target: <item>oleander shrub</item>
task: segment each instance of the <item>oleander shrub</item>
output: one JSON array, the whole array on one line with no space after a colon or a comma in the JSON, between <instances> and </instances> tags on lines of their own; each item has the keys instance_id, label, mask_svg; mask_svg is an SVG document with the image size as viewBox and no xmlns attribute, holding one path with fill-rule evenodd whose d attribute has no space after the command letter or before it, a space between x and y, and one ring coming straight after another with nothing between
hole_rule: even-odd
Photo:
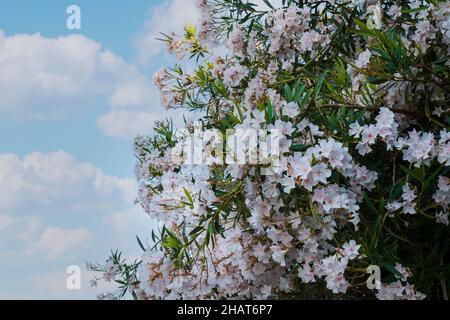
<instances>
[{"instance_id":1,"label":"oleander shrub","mask_svg":"<svg viewBox=\"0 0 450 320\"><path fill-rule=\"evenodd\" d=\"M187 123L183 134L173 129L170 121L156 123L155 135L135 139L136 173L140 188L137 200L144 210L158 222L159 227L148 235L148 241L138 241L143 250L142 260L131 263L124 260L119 252L114 252L105 265L93 264L89 268L103 273L98 278L117 281L118 291L103 297L125 297L128 291L137 299L374 299L447 299L450 270L449 240L450 170L449 50L450 40L450 2L434 0L366 1L335 0L325 1L284 0L282 7L274 7L270 1L202 0L198 4L203 16L198 26L186 26L184 35L169 34L164 37L168 50L181 61L173 67L161 70L154 77L166 107L191 110L199 120ZM186 164L185 146L192 142L186 133L213 130L227 143L229 129L240 130L255 129L279 140L279 149L257 163L229 163L209 144L203 145L209 156L200 164Z\"/></svg>"}]
</instances>

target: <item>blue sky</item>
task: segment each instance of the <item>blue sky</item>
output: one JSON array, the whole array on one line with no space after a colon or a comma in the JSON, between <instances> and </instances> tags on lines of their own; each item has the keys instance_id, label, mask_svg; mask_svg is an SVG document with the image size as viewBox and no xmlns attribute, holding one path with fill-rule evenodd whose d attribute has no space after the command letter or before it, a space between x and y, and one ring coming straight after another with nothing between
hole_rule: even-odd
<instances>
[{"instance_id":1,"label":"blue sky","mask_svg":"<svg viewBox=\"0 0 450 320\"><path fill-rule=\"evenodd\" d=\"M153 120L173 116L159 105L159 99L151 80L153 72L172 61L163 51L163 45L153 39L161 32L180 31L184 24L196 21L195 0L135 0L131 2L102 0L88 1L43 0L39 1L0 1L0 298L65 299L93 298L105 288L88 288L89 275L83 272L82 291L69 291L65 286L67 265L84 265L84 261L102 261L111 249L119 248L127 251L131 257L139 254L135 240L136 233L145 239L153 224L138 207L132 206L136 187L133 175L134 158L132 152L132 137L138 133L149 134ZM81 30L67 30L66 25L66 8L73 3L81 8Z\"/></svg>"}]
</instances>

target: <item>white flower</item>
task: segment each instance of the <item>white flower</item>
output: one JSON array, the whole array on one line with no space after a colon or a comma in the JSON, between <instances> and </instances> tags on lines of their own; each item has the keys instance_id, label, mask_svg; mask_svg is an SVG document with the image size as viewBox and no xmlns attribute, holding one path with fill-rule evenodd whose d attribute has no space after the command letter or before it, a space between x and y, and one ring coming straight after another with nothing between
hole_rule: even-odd
<instances>
[{"instance_id":1,"label":"white flower","mask_svg":"<svg viewBox=\"0 0 450 320\"><path fill-rule=\"evenodd\" d=\"M443 129L440 133L440 138L438 142L437 152L438 156L438 161L442 164L447 165L445 166L450 166L450 132L448 132L444 130Z\"/></svg>"},{"instance_id":2,"label":"white flower","mask_svg":"<svg viewBox=\"0 0 450 320\"><path fill-rule=\"evenodd\" d=\"M272 291L272 287L267 285L265 285L260 288L260 292L259 299L262 300L266 300L270 295Z\"/></svg>"},{"instance_id":3,"label":"white flower","mask_svg":"<svg viewBox=\"0 0 450 320\"><path fill-rule=\"evenodd\" d=\"M264 124L266 121L265 117L265 113L264 111L254 110L252 111L252 115L254 119L255 123L260 124Z\"/></svg>"},{"instance_id":4,"label":"white flower","mask_svg":"<svg viewBox=\"0 0 450 320\"><path fill-rule=\"evenodd\" d=\"M356 148L360 155L364 155L363 156L371 152L372 150L368 143L358 143L357 147Z\"/></svg>"},{"instance_id":5,"label":"white flower","mask_svg":"<svg viewBox=\"0 0 450 320\"><path fill-rule=\"evenodd\" d=\"M292 134L296 129L291 122L285 122L278 119L278 120L275 121L274 125L270 125L268 128L269 130L274 129L280 130L283 135L287 136L291 136Z\"/></svg>"},{"instance_id":6,"label":"white flower","mask_svg":"<svg viewBox=\"0 0 450 320\"><path fill-rule=\"evenodd\" d=\"M350 240L350 241L344 244L343 245L342 247L344 256L348 257L348 259L352 260L359 256L359 254L358 252L361 245L357 245L355 241L354 240Z\"/></svg>"},{"instance_id":7,"label":"white flower","mask_svg":"<svg viewBox=\"0 0 450 320\"><path fill-rule=\"evenodd\" d=\"M287 102L298 98L284 96L277 81L286 76L302 75L310 58L328 53L320 50L329 44L336 27L329 19L317 20L309 2L301 8L294 4L270 11L262 19L262 25L248 34L247 24L235 23L221 45L229 50L227 55L205 64L205 71L211 75L211 86L195 81L186 73L180 76L180 82L187 81L189 97L199 101L207 112L203 121L187 126L195 132L203 122L210 127L259 130L272 138L279 137L279 152L260 157L268 141L258 141L258 148L247 148L250 154L258 156L259 165L240 165L216 166L216 156L208 145L206 150L211 157L205 165L184 165L190 137L174 134L172 147L154 147L152 138L137 137L135 152L140 159L135 171L140 183L137 200L148 214L162 226L170 227L179 239L195 230L198 243L206 243L205 232L211 225L211 216L225 203L227 209L219 215L224 237L215 237L214 249L188 270L179 270L166 251L145 252L138 273L140 283L132 288L138 297L146 299L196 299L233 297L237 299L283 297L282 293L297 289L296 281L311 283L322 280L333 293L344 293L350 285L345 277L349 264L360 258L361 246L354 240L349 240L336 249L338 239L360 238L357 228L360 220L360 207L367 191L373 191L377 200L381 191L375 187L379 174L383 185L405 180L405 173L400 170L371 171L367 168L378 168L379 157L386 159L389 170L405 161L430 173L450 164L450 133L445 129L437 134L436 126L397 111L411 110L429 94L433 114L439 116L444 124L447 113L444 89L430 82L433 90L418 82L410 89L407 81L396 81L403 76L395 72L394 79L380 86L367 85L366 76L372 73L370 61L379 58L371 42L355 42L356 57L347 66L351 82L335 98L350 104L367 105L369 96L374 104L383 106L377 111L362 110L363 116L353 117L360 111L347 110L341 122L358 119L347 128L348 136L327 127L326 118L332 110L322 109L318 112L304 112L296 102ZM404 14L400 10L428 5L423 1L410 2L404 8L394 3L384 4L386 29L397 26L403 35L399 39L412 54L418 55L416 47L442 44L442 50L436 52L436 60L446 55L445 45L450 44L449 6L443 4ZM421 207L432 208L431 217L438 223L449 224L450 180L442 169L432 199L419 197L415 179L408 179L399 198L386 204L387 215L391 217L396 213L415 214L419 198ZM405 281L410 277L410 270L396 263L398 281L381 287L377 294L379 299L421 299L425 296ZM216 23L222 14L215 1L199 0L201 17L198 35L201 43L223 41L216 33ZM184 90L177 90L177 72L160 71L155 77L155 82L162 92L165 106L182 107ZM354 14L372 28L380 27L381 10L375 2L363 0ZM175 39L169 46L175 54L187 49L187 41ZM113 281L119 271L111 264L105 267L104 279ZM331 0L323 13L326 18L329 7L339 10L349 3ZM307 92L313 88L312 73L300 78ZM269 101L273 108L273 123L266 123L266 107ZM186 251L196 254L198 244L192 243ZM298 95L297 84L288 83L294 96ZM226 90L212 90L222 80ZM304 145L306 150L294 151L292 145ZM338 23L346 23L340 14L333 15ZM421 74L423 68L412 68L412 74ZM423 127L433 128L430 132L416 131ZM323 104L333 97L319 97ZM414 220L418 218L403 216L401 220ZM376 150L382 153L363 157ZM406 99L405 92L411 93L411 99Z\"/></svg>"},{"instance_id":8,"label":"white flower","mask_svg":"<svg viewBox=\"0 0 450 320\"><path fill-rule=\"evenodd\" d=\"M393 212L399 210L402 206L403 205L399 202L391 202L386 205L386 208L389 212Z\"/></svg>"},{"instance_id":9,"label":"white flower","mask_svg":"<svg viewBox=\"0 0 450 320\"><path fill-rule=\"evenodd\" d=\"M407 281L407 278L411 276L413 276L412 275L408 268L403 267L401 264L397 263L395 264L395 268L400 274L400 276L395 274L396 278L403 280L401 281Z\"/></svg>"},{"instance_id":10,"label":"white flower","mask_svg":"<svg viewBox=\"0 0 450 320\"><path fill-rule=\"evenodd\" d=\"M349 131L349 135L354 137L358 138L363 130L363 127L358 124L360 123L356 122L349 126L350 130Z\"/></svg>"},{"instance_id":11,"label":"white flower","mask_svg":"<svg viewBox=\"0 0 450 320\"><path fill-rule=\"evenodd\" d=\"M269 263L269 259L270 255L267 249L267 247L259 243L253 245L253 254L261 263L265 263L265 264Z\"/></svg>"},{"instance_id":12,"label":"white flower","mask_svg":"<svg viewBox=\"0 0 450 320\"><path fill-rule=\"evenodd\" d=\"M311 173L314 180L314 182L318 183L320 182L324 184L327 184L327 180L331 175L331 170L328 169L327 165L323 163L319 163L312 168Z\"/></svg>"},{"instance_id":13,"label":"white flower","mask_svg":"<svg viewBox=\"0 0 450 320\"><path fill-rule=\"evenodd\" d=\"M409 203L413 201L416 197L413 190L410 188L409 184L405 184L402 188L403 193L402 198L404 201Z\"/></svg>"},{"instance_id":14,"label":"white flower","mask_svg":"<svg viewBox=\"0 0 450 320\"><path fill-rule=\"evenodd\" d=\"M416 196L413 189L408 185L410 184L405 184L402 188L403 193L401 197L402 201L400 202L391 202L386 205L386 209L390 212L398 211L401 207L404 214L415 214L416 212L415 208L416 204L414 200L416 199Z\"/></svg>"},{"instance_id":15,"label":"white flower","mask_svg":"<svg viewBox=\"0 0 450 320\"><path fill-rule=\"evenodd\" d=\"M359 54L358 58L354 63L358 68L363 69L369 64L371 56L371 53L369 49L366 49L366 50Z\"/></svg>"},{"instance_id":16,"label":"white flower","mask_svg":"<svg viewBox=\"0 0 450 320\"><path fill-rule=\"evenodd\" d=\"M322 38L318 32L314 31L309 31L303 33L300 40L300 52L304 53L305 52L312 51L315 44L322 40Z\"/></svg>"},{"instance_id":17,"label":"white flower","mask_svg":"<svg viewBox=\"0 0 450 320\"><path fill-rule=\"evenodd\" d=\"M283 249L279 246L271 246L270 248L272 251L272 257L274 261L278 263L283 267L286 267L285 256L288 250L287 249Z\"/></svg>"},{"instance_id":18,"label":"white flower","mask_svg":"<svg viewBox=\"0 0 450 320\"><path fill-rule=\"evenodd\" d=\"M401 14L401 8L396 5L394 5L389 9L388 14L394 19L398 18Z\"/></svg>"},{"instance_id":19,"label":"white flower","mask_svg":"<svg viewBox=\"0 0 450 320\"><path fill-rule=\"evenodd\" d=\"M316 281L315 279L315 275L313 270L310 266L309 264L306 264L304 265L298 269L298 275L300 279L301 279L303 283L312 283Z\"/></svg>"},{"instance_id":20,"label":"white flower","mask_svg":"<svg viewBox=\"0 0 450 320\"><path fill-rule=\"evenodd\" d=\"M448 218L450 203L450 178L443 176L439 176L438 181L437 190L433 196L433 200L444 210L436 216L436 222L441 223L448 225Z\"/></svg>"},{"instance_id":21,"label":"white flower","mask_svg":"<svg viewBox=\"0 0 450 320\"><path fill-rule=\"evenodd\" d=\"M243 31L239 25L235 25L226 42L227 47L231 50L234 55L239 57L241 58L245 58L244 37Z\"/></svg>"},{"instance_id":22,"label":"white flower","mask_svg":"<svg viewBox=\"0 0 450 320\"><path fill-rule=\"evenodd\" d=\"M423 21L419 21L416 25L416 31L413 37L412 36L412 40L419 44L424 48L428 47L427 41L435 38L438 30L433 26L429 20L421 20Z\"/></svg>"},{"instance_id":23,"label":"white flower","mask_svg":"<svg viewBox=\"0 0 450 320\"><path fill-rule=\"evenodd\" d=\"M248 75L248 70L245 66L237 65L233 65L225 70L223 75L224 79L223 80L225 85L233 87L239 85L242 80Z\"/></svg>"},{"instance_id":24,"label":"white flower","mask_svg":"<svg viewBox=\"0 0 450 320\"><path fill-rule=\"evenodd\" d=\"M382 300L421 300L425 298L425 295L415 290L414 286L407 284L403 285L399 279L397 282L394 282L387 285L383 284L376 294L377 299Z\"/></svg>"},{"instance_id":25,"label":"white flower","mask_svg":"<svg viewBox=\"0 0 450 320\"><path fill-rule=\"evenodd\" d=\"M370 126L365 126L362 132L361 143L366 144L364 143L371 144L375 143L375 141L378 135L378 129L377 127L373 125L368 125Z\"/></svg>"},{"instance_id":26,"label":"white flower","mask_svg":"<svg viewBox=\"0 0 450 320\"><path fill-rule=\"evenodd\" d=\"M300 109L297 103L293 102L289 102L291 103L287 103L283 108L283 114L289 116L290 118L294 118L300 113Z\"/></svg>"},{"instance_id":27,"label":"white flower","mask_svg":"<svg viewBox=\"0 0 450 320\"><path fill-rule=\"evenodd\" d=\"M448 226L449 224L449 212L443 213L445 212L441 212L436 215L436 223L444 224Z\"/></svg>"},{"instance_id":28,"label":"white flower","mask_svg":"<svg viewBox=\"0 0 450 320\"><path fill-rule=\"evenodd\" d=\"M292 169L292 175L295 177L299 177L302 179L306 179L309 173L311 172L312 168L310 162L308 158L303 156L303 157L298 154L294 155L296 156L290 158L290 162Z\"/></svg>"},{"instance_id":29,"label":"white flower","mask_svg":"<svg viewBox=\"0 0 450 320\"><path fill-rule=\"evenodd\" d=\"M285 178L284 176L280 182L281 184L284 188L284 192L289 193L290 193L291 190L295 188L295 181L293 177L285 176Z\"/></svg>"},{"instance_id":30,"label":"white flower","mask_svg":"<svg viewBox=\"0 0 450 320\"><path fill-rule=\"evenodd\" d=\"M279 149L281 154L285 153L289 151L292 144L292 140L288 139L284 137L282 137L279 141Z\"/></svg>"},{"instance_id":31,"label":"white flower","mask_svg":"<svg viewBox=\"0 0 450 320\"><path fill-rule=\"evenodd\" d=\"M425 132L418 133L415 129L408 133L409 137L405 139L399 139L395 147L402 150L407 149L403 151L403 160L413 163L416 167L420 167L423 163L427 165L435 154L435 149L436 141L432 133L423 133Z\"/></svg>"},{"instance_id":32,"label":"white flower","mask_svg":"<svg viewBox=\"0 0 450 320\"><path fill-rule=\"evenodd\" d=\"M117 266L111 261L109 261L105 267L105 270L103 274L103 278L106 282L110 282L114 279L118 272Z\"/></svg>"},{"instance_id":33,"label":"white flower","mask_svg":"<svg viewBox=\"0 0 450 320\"><path fill-rule=\"evenodd\" d=\"M334 293L336 294L340 293L344 293L346 292L348 287L348 283L345 279L344 275L342 274L334 274L325 278L327 283L326 287Z\"/></svg>"}]
</instances>

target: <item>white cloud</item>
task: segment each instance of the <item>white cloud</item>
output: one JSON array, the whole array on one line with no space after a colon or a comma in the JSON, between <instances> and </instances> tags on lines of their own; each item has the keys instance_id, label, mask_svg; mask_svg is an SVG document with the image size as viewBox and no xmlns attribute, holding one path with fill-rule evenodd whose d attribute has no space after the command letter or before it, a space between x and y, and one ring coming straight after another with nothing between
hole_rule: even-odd
<instances>
[{"instance_id":1,"label":"white cloud","mask_svg":"<svg viewBox=\"0 0 450 320\"><path fill-rule=\"evenodd\" d=\"M30 239L35 236L39 229L41 225L41 221L38 217L34 216L24 217L26 218L19 217L15 217L8 213L0 213L0 229L5 236L9 237L13 235L19 239L24 241ZM13 233L8 233L14 226L19 226L19 228L16 228Z\"/></svg>"},{"instance_id":2,"label":"white cloud","mask_svg":"<svg viewBox=\"0 0 450 320\"><path fill-rule=\"evenodd\" d=\"M73 35L54 38L46 38L39 34L18 34L7 37L0 29L0 97L0 114L37 118L50 118L64 115L93 104L98 96L106 96L112 108L134 108L146 106L155 98L146 90L150 84L147 78L139 72L135 66L128 64L121 58L109 51L103 50L100 44L81 35Z\"/></svg>"},{"instance_id":3,"label":"white cloud","mask_svg":"<svg viewBox=\"0 0 450 320\"><path fill-rule=\"evenodd\" d=\"M97 118L97 127L105 135L122 138L130 138L138 134L147 134L151 132L155 120L163 120L167 113L160 103L159 93L146 75L141 72L137 66L128 63L110 51L103 49L101 44L81 35L62 36L55 38L47 38L38 33L7 35L0 29L0 98L0 116L21 119L57 119L66 117L83 110L88 111L97 105L98 98L104 99L110 108L109 112ZM139 61L147 63L158 55L164 47L163 43L154 38L160 37L160 32L182 32L184 25L198 20L198 13L195 0L169 0L152 7L140 33L135 38L135 45ZM175 122L180 123L180 112L174 112Z\"/></svg>"},{"instance_id":4,"label":"white cloud","mask_svg":"<svg viewBox=\"0 0 450 320\"><path fill-rule=\"evenodd\" d=\"M16 222L16 219L15 219L9 215L5 213L0 213L0 229L1 229L5 228Z\"/></svg>"},{"instance_id":5,"label":"white cloud","mask_svg":"<svg viewBox=\"0 0 450 320\"><path fill-rule=\"evenodd\" d=\"M140 63L147 63L160 54L164 48L164 43L155 38L161 38L161 33L167 34L173 32L180 34L186 25L190 23L196 24L199 18L199 13L197 7L197 0L166 0L161 4L151 8L148 19L144 23L143 29L136 37L134 42L137 50L137 58Z\"/></svg>"},{"instance_id":6,"label":"white cloud","mask_svg":"<svg viewBox=\"0 0 450 320\"><path fill-rule=\"evenodd\" d=\"M48 119L63 118L81 110L89 111L88 109L96 106L97 97L104 98L110 108L109 112L97 118L97 126L103 134L114 137L129 138L139 133L146 134L151 132L155 120L163 120L166 112L160 103L159 93L148 78L134 65L126 63L122 58L109 51L103 49L100 44L81 35L73 35L54 38L46 38L39 34L18 34L7 37L0 29L0 98L0 116L30 119ZM15 185L21 189L29 187L25 185ZM21 180L19 176L14 178ZM173 114L178 116L179 112Z\"/></svg>"},{"instance_id":7,"label":"white cloud","mask_svg":"<svg viewBox=\"0 0 450 320\"><path fill-rule=\"evenodd\" d=\"M112 111L102 116L97 119L97 126L106 134L110 136L124 138L135 136L138 134L143 134L151 132L152 129L157 116L154 114L146 112L128 111Z\"/></svg>"},{"instance_id":8,"label":"white cloud","mask_svg":"<svg viewBox=\"0 0 450 320\"><path fill-rule=\"evenodd\" d=\"M5 213L0 213L0 230L4 229L17 222L17 219L16 219L10 215Z\"/></svg>"},{"instance_id":9,"label":"white cloud","mask_svg":"<svg viewBox=\"0 0 450 320\"><path fill-rule=\"evenodd\" d=\"M140 207L137 206L114 212L105 216L104 222L108 225L114 230L120 232L124 232L130 230L140 231L138 227L144 225L146 230L150 230L157 226L154 222L150 220Z\"/></svg>"},{"instance_id":10,"label":"white cloud","mask_svg":"<svg viewBox=\"0 0 450 320\"><path fill-rule=\"evenodd\" d=\"M38 272L31 275L26 278L28 285L27 291L20 294L21 295L13 294L6 295L4 298L9 299L55 299L59 300L64 299L76 300L81 299L94 299L97 294L114 291L118 288L114 282L108 283L103 281L98 283L98 287L91 287L89 281L93 278L94 273L89 271L83 270L83 266L81 266L81 286L80 290L69 290L66 285L68 276L69 276L66 272L67 266L59 266L59 268L54 266L51 270L44 272ZM0 300L2 297L0 294Z\"/></svg>"},{"instance_id":11,"label":"white cloud","mask_svg":"<svg viewBox=\"0 0 450 320\"><path fill-rule=\"evenodd\" d=\"M79 253L81 249L86 249L88 244L90 244L94 238L93 233L82 227L68 228L47 227L42 228L43 223L41 218L36 216L28 216L22 217L9 214L0 214L0 258L14 261L18 259L40 257L43 255L52 261L68 255L74 257L77 252Z\"/></svg>"},{"instance_id":12,"label":"white cloud","mask_svg":"<svg viewBox=\"0 0 450 320\"><path fill-rule=\"evenodd\" d=\"M35 245L40 235L42 222L41 219L35 216L29 216L23 217L9 213L0 214L0 259L6 261L13 261L18 258L22 257L29 256L35 253Z\"/></svg>"},{"instance_id":13,"label":"white cloud","mask_svg":"<svg viewBox=\"0 0 450 320\"><path fill-rule=\"evenodd\" d=\"M195 119L195 114L186 110L176 109L165 110L161 107L160 112L156 112L152 113L143 111L113 111L101 116L97 120L97 125L100 130L107 135L118 138L126 138L133 137L139 134L147 135L152 133L156 121L163 121L167 119L172 120L175 129L183 126L184 122L184 118L189 121Z\"/></svg>"},{"instance_id":14,"label":"white cloud","mask_svg":"<svg viewBox=\"0 0 450 320\"><path fill-rule=\"evenodd\" d=\"M79 208L85 206L101 206L113 200L117 203L119 199L130 204L134 198L136 183L132 178L120 178L106 175L101 169L88 163L79 162L66 152L59 151L45 154L37 152L28 154L22 159L14 154L0 154L0 209L4 209L37 206L53 205L57 203L69 209Z\"/></svg>"},{"instance_id":15,"label":"white cloud","mask_svg":"<svg viewBox=\"0 0 450 320\"><path fill-rule=\"evenodd\" d=\"M60 151L46 154L37 152L31 153L21 158L14 154L0 154L0 255L2 259L7 257L11 258L36 257L39 252L51 259L72 256L71 251L82 248L85 258L99 250L106 254L111 246L128 247L131 242L135 245L134 234L143 231L144 238L151 227L151 221L141 209L133 204L137 189L137 184L133 178L123 178L105 174L101 169L91 164L78 161L66 152ZM91 230L96 230L96 246L85 246L94 238Z\"/></svg>"},{"instance_id":16,"label":"white cloud","mask_svg":"<svg viewBox=\"0 0 450 320\"><path fill-rule=\"evenodd\" d=\"M64 229L48 227L42 233L39 239L35 245L31 246L32 249L46 253L49 258L53 259L67 252L83 248L85 248L94 238L93 234L84 228L70 229Z\"/></svg>"},{"instance_id":17,"label":"white cloud","mask_svg":"<svg viewBox=\"0 0 450 320\"><path fill-rule=\"evenodd\" d=\"M88 276L86 271L82 270L81 275L81 290L69 290L66 284L68 276L65 269L61 267L60 269L55 269L50 272L35 273L28 277L29 291L22 294L18 299L38 299L44 297L47 299L74 299L93 298L96 296L92 292L88 292L90 288L87 279L91 278Z\"/></svg>"},{"instance_id":18,"label":"white cloud","mask_svg":"<svg viewBox=\"0 0 450 320\"><path fill-rule=\"evenodd\" d=\"M25 242L30 240L37 235L37 234L41 228L42 224L42 222L40 218L36 216L30 216L20 219L20 220L24 225L20 231L16 234L19 241L23 241Z\"/></svg>"}]
</instances>

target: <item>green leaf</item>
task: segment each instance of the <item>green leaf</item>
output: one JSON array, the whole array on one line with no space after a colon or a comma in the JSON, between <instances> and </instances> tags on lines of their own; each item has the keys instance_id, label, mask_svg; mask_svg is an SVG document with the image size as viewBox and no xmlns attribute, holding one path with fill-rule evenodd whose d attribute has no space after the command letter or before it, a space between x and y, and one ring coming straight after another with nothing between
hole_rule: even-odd
<instances>
[{"instance_id":1,"label":"green leaf","mask_svg":"<svg viewBox=\"0 0 450 320\"><path fill-rule=\"evenodd\" d=\"M138 244L143 251L145 252L146 250L139 237L137 235L136 237Z\"/></svg>"},{"instance_id":2,"label":"green leaf","mask_svg":"<svg viewBox=\"0 0 450 320\"><path fill-rule=\"evenodd\" d=\"M273 123L274 119L274 113L275 115L274 109L271 103L270 102L266 110L266 123L269 124Z\"/></svg>"},{"instance_id":3,"label":"green leaf","mask_svg":"<svg viewBox=\"0 0 450 320\"><path fill-rule=\"evenodd\" d=\"M425 7L420 7L413 9L406 9L400 11L403 13L413 13L428 9L428 7L424 6Z\"/></svg>"},{"instance_id":4,"label":"green leaf","mask_svg":"<svg viewBox=\"0 0 450 320\"><path fill-rule=\"evenodd\" d=\"M287 85L286 85L283 87L284 97L287 101L287 102L291 102L293 100L293 96L291 88Z\"/></svg>"},{"instance_id":5,"label":"green leaf","mask_svg":"<svg viewBox=\"0 0 450 320\"><path fill-rule=\"evenodd\" d=\"M292 151L297 152L303 152L307 150L308 148L308 146L303 144L295 144L290 147L291 152Z\"/></svg>"},{"instance_id":6,"label":"green leaf","mask_svg":"<svg viewBox=\"0 0 450 320\"><path fill-rule=\"evenodd\" d=\"M189 192L186 188L183 188L185 194L189 201L192 206L193 204L193 200Z\"/></svg>"},{"instance_id":7,"label":"green leaf","mask_svg":"<svg viewBox=\"0 0 450 320\"><path fill-rule=\"evenodd\" d=\"M297 102L300 102L300 98L302 97L305 90L305 86L303 85L299 82L298 81L294 90L295 94L294 92L293 100Z\"/></svg>"},{"instance_id":8,"label":"green leaf","mask_svg":"<svg viewBox=\"0 0 450 320\"><path fill-rule=\"evenodd\" d=\"M372 84L381 84L387 81L387 79L380 77L371 76L367 77L368 82Z\"/></svg>"},{"instance_id":9,"label":"green leaf","mask_svg":"<svg viewBox=\"0 0 450 320\"><path fill-rule=\"evenodd\" d=\"M322 73L318 78L316 82L315 91L315 97L317 98L319 94L321 89L327 73L325 72L326 73Z\"/></svg>"}]
</instances>

